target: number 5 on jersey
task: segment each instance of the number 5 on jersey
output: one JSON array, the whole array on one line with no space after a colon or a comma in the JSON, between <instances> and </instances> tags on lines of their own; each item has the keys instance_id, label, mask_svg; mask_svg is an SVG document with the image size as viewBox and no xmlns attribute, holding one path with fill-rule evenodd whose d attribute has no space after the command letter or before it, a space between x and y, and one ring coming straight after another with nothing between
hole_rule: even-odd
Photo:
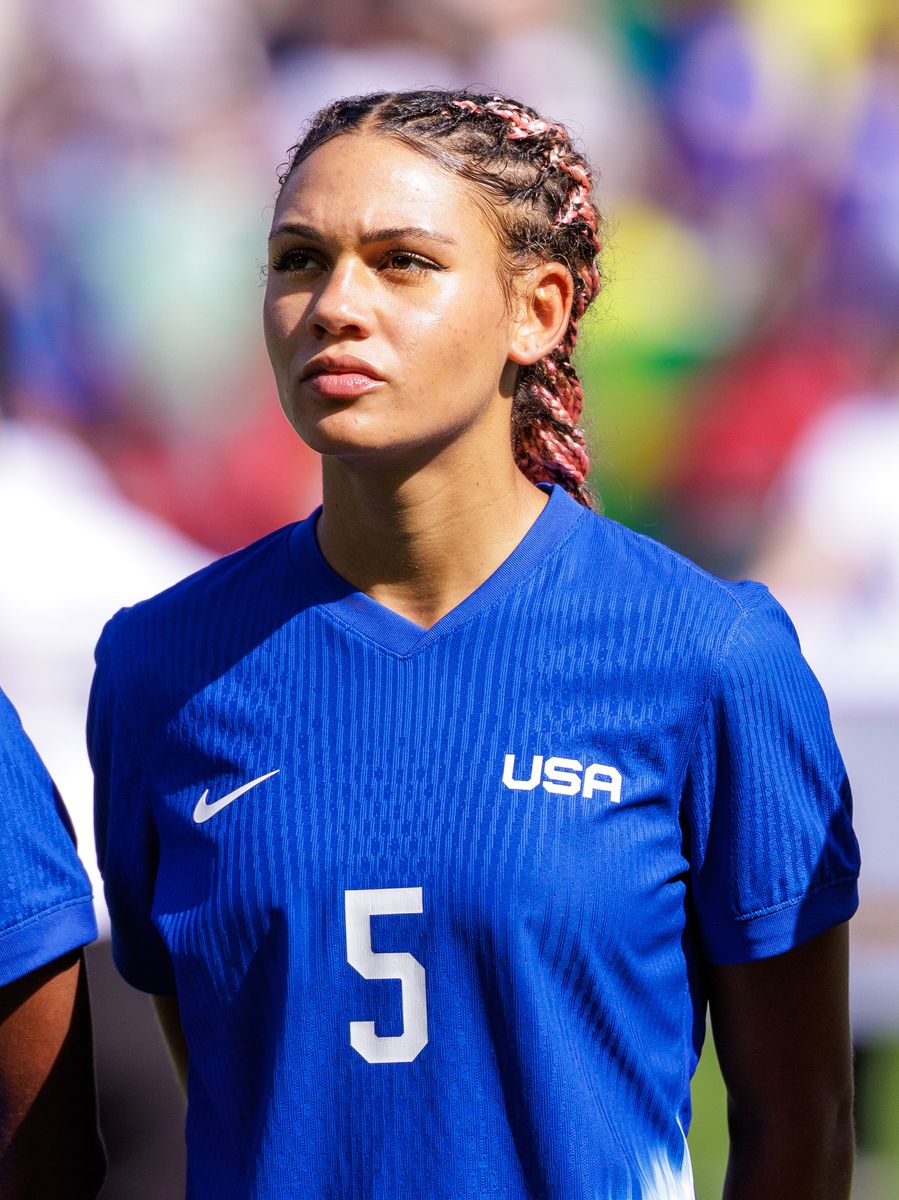
<instances>
[{"instance_id":1,"label":"number 5 on jersey","mask_svg":"<svg viewBox=\"0 0 899 1200\"><path fill-rule=\"evenodd\" d=\"M350 1045L369 1063L412 1062L428 1042L425 968L408 952L374 952L371 942L371 916L423 913L422 887L400 888L349 890L345 891L345 912L347 960L362 977L371 980L397 979L401 982L403 1034L394 1036L378 1036L373 1021L350 1021Z\"/></svg>"}]
</instances>

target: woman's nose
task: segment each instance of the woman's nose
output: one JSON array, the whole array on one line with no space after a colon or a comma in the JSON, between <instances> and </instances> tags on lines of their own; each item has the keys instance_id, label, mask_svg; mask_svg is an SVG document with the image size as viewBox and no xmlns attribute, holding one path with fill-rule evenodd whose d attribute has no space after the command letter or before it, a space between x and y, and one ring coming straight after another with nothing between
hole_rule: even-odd
<instances>
[{"instance_id":1,"label":"woman's nose","mask_svg":"<svg viewBox=\"0 0 899 1200\"><path fill-rule=\"evenodd\" d=\"M371 321L364 270L358 264L347 263L333 267L324 278L314 295L306 316L307 331L319 338L347 333L356 337L366 336L370 331Z\"/></svg>"}]
</instances>

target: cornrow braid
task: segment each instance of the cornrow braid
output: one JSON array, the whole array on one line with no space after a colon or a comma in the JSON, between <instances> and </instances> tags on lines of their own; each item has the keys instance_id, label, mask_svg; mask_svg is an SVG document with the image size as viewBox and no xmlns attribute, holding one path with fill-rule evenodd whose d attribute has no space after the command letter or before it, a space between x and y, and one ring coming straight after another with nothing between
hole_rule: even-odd
<instances>
[{"instance_id":1,"label":"cornrow braid","mask_svg":"<svg viewBox=\"0 0 899 1200\"><path fill-rule=\"evenodd\" d=\"M294 167L325 142L343 133L368 131L393 136L476 186L492 202L487 209L512 272L546 261L560 261L569 269L573 283L572 309L568 325L558 346L536 363L519 367L512 412L512 446L517 466L532 482L557 482L584 506L599 507L588 485L589 461L582 421L583 390L572 357L582 316L601 288L596 259L601 250L599 217L591 199L591 173L585 158L574 149L565 127L547 120L526 105L498 95L424 90L373 94L335 101L313 117L302 139L289 152L288 163L278 179L283 186Z\"/></svg>"}]
</instances>

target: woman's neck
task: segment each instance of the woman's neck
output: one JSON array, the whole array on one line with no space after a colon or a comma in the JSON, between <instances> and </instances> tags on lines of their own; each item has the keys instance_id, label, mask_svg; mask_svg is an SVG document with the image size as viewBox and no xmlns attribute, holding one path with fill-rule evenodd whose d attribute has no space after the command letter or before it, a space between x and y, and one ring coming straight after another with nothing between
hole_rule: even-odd
<instances>
[{"instance_id":1,"label":"woman's neck","mask_svg":"<svg viewBox=\"0 0 899 1200\"><path fill-rule=\"evenodd\" d=\"M424 628L430 628L490 577L524 537L546 503L546 496L519 472L510 454L507 461L469 473L442 471L435 462L415 473L397 478L382 470L359 470L336 459L325 459L323 473L324 508L316 529L320 550L333 569L360 591Z\"/></svg>"}]
</instances>

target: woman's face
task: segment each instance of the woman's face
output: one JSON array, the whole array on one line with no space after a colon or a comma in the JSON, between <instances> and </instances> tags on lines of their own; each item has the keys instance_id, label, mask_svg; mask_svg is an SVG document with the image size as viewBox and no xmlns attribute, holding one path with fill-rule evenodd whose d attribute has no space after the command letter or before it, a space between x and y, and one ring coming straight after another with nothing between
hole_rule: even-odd
<instances>
[{"instance_id":1,"label":"woman's face","mask_svg":"<svg viewBox=\"0 0 899 1200\"><path fill-rule=\"evenodd\" d=\"M509 408L517 368L508 358L517 328L503 289L496 236L476 205L468 186L417 152L386 136L351 134L338 137L318 148L293 171L276 204L270 244L264 314L265 334L283 408L301 438L320 453L347 458L396 456L448 445L491 413L501 412L507 448Z\"/></svg>"}]
</instances>

